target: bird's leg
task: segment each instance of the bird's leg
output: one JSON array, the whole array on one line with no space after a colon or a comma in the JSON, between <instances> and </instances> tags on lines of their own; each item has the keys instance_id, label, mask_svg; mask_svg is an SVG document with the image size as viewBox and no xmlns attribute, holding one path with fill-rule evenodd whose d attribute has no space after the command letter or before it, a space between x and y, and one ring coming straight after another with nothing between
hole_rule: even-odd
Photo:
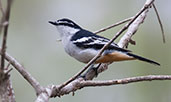
<instances>
[{"instance_id":1,"label":"bird's leg","mask_svg":"<svg viewBox=\"0 0 171 102\"><path fill-rule=\"evenodd\" d=\"M100 67L101 63L100 63L96 66L90 67L90 69L93 69L95 73L96 78L98 75L98 68Z\"/></svg>"},{"instance_id":2,"label":"bird's leg","mask_svg":"<svg viewBox=\"0 0 171 102\"><path fill-rule=\"evenodd\" d=\"M87 72L80 76L81 77L85 79L83 80L90 80L94 78L94 74L96 78L98 75L98 68L99 68L101 64L101 63L96 66L94 65L96 64L92 64L88 70Z\"/></svg>"}]
</instances>

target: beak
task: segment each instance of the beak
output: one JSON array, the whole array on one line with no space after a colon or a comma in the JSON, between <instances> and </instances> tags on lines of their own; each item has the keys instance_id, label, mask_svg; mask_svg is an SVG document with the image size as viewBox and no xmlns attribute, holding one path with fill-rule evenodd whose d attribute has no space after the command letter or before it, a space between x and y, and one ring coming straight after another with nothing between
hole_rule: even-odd
<instances>
[{"instance_id":1,"label":"beak","mask_svg":"<svg viewBox=\"0 0 171 102\"><path fill-rule=\"evenodd\" d=\"M54 25L58 25L58 23L54 21L47 21L51 24Z\"/></svg>"}]
</instances>

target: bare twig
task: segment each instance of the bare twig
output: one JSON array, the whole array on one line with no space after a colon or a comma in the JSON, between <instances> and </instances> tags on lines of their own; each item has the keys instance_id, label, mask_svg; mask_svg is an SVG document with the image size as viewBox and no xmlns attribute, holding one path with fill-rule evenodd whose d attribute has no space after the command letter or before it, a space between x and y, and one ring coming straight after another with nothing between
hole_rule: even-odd
<instances>
[{"instance_id":1,"label":"bare twig","mask_svg":"<svg viewBox=\"0 0 171 102\"><path fill-rule=\"evenodd\" d=\"M2 14L2 15L0 23L0 35L3 27L3 24L5 16L4 17L5 13L5 12L2 5L2 1L0 0L0 10Z\"/></svg>"},{"instance_id":2,"label":"bare twig","mask_svg":"<svg viewBox=\"0 0 171 102\"><path fill-rule=\"evenodd\" d=\"M4 13L5 15L4 9L3 9L1 0L0 1L0 9L3 17Z\"/></svg>"},{"instance_id":3,"label":"bare twig","mask_svg":"<svg viewBox=\"0 0 171 102\"><path fill-rule=\"evenodd\" d=\"M136 82L145 81L160 80L171 80L171 75L150 75L146 76L141 76L128 78L120 79L111 80L103 81L83 81L79 83L81 84L80 87L98 86L108 86L112 85L125 84Z\"/></svg>"},{"instance_id":4,"label":"bare twig","mask_svg":"<svg viewBox=\"0 0 171 102\"><path fill-rule=\"evenodd\" d=\"M7 40L8 28L8 24L7 24L5 25L4 26L4 31L3 38L2 47L1 51L2 49L1 62L1 70L5 69L4 68L5 63L5 59L6 45ZM5 18L4 22L9 22L10 12L11 8L12 0L8 0L7 4L7 8L4 16L5 16Z\"/></svg>"},{"instance_id":5,"label":"bare twig","mask_svg":"<svg viewBox=\"0 0 171 102\"><path fill-rule=\"evenodd\" d=\"M160 17L156 7L154 3L152 5L157 16L158 21L161 29L163 41L164 44L166 42L165 37L164 30Z\"/></svg>"},{"instance_id":6,"label":"bare twig","mask_svg":"<svg viewBox=\"0 0 171 102\"><path fill-rule=\"evenodd\" d=\"M11 64L9 61L5 69L5 70L9 70L8 69Z\"/></svg>"},{"instance_id":7,"label":"bare twig","mask_svg":"<svg viewBox=\"0 0 171 102\"><path fill-rule=\"evenodd\" d=\"M15 98L14 91L12 87L12 83L11 82L9 73L7 73L11 70L6 70L5 67L5 59L6 45L7 39L8 29L8 25L10 14L11 7L12 1L13 0L7 0L7 5L5 10L3 9L1 0L0 1L0 7L2 14L2 15L0 23L0 32L1 34L1 30L4 29L2 43L1 59L0 72L0 98L2 102L15 102Z\"/></svg>"},{"instance_id":8,"label":"bare twig","mask_svg":"<svg viewBox=\"0 0 171 102\"><path fill-rule=\"evenodd\" d=\"M127 22L131 20L133 17L131 17L126 19L125 19L116 23L106 27L94 32L96 34L100 33L112 28Z\"/></svg>"},{"instance_id":9,"label":"bare twig","mask_svg":"<svg viewBox=\"0 0 171 102\"><path fill-rule=\"evenodd\" d=\"M89 87L95 86L93 87L106 86L116 85L123 84L128 84L136 82L146 81L161 80L171 80L171 75L149 75L145 76L142 76L134 77L119 79L110 80L100 81L93 81L89 80L85 81L83 78L79 78L68 84L68 85L61 89L59 93L56 93L55 89L56 89L59 87L57 86L52 85L48 87L49 91L48 89L48 93L51 93L49 94L48 95L52 94L50 95L53 95L51 97L59 96L63 95L68 94L71 92L73 92L82 88ZM35 101L38 102L40 101Z\"/></svg>"},{"instance_id":10,"label":"bare twig","mask_svg":"<svg viewBox=\"0 0 171 102\"><path fill-rule=\"evenodd\" d=\"M9 62L10 62L13 67L28 81L32 86L35 90L37 94L40 94L43 90L44 89L35 78L30 75L30 73L28 73L22 65L15 59L7 53L5 53L5 59ZM2 52L0 48L0 53L2 56Z\"/></svg>"},{"instance_id":11,"label":"bare twig","mask_svg":"<svg viewBox=\"0 0 171 102\"><path fill-rule=\"evenodd\" d=\"M5 70L5 74L8 74L14 69L12 68Z\"/></svg>"},{"instance_id":12,"label":"bare twig","mask_svg":"<svg viewBox=\"0 0 171 102\"><path fill-rule=\"evenodd\" d=\"M60 89L64 87L68 84L74 80L79 76L93 63L98 59L106 48L118 37L120 36L118 35L120 35L134 22L139 15L147 9L150 7L148 6L152 6L151 5L154 1L155 0L151 0L147 2L146 2L142 9L135 15L131 21L128 21L130 22L126 25L118 32L116 34L108 43L103 46L103 47L95 57L90 61L89 62L84 68L72 77L67 81L60 85L58 89L60 90Z\"/></svg>"},{"instance_id":13,"label":"bare twig","mask_svg":"<svg viewBox=\"0 0 171 102\"><path fill-rule=\"evenodd\" d=\"M59 97L65 94L70 94L68 93L73 92L79 89L80 89L79 83L81 82L86 78L87 80L91 80L95 75L95 74L94 72L90 70L90 71L87 72L85 76L87 76L83 79L82 77L76 79L70 83L68 84L59 91L59 85L51 85L45 88L46 91L45 91L38 95L38 96L35 102L46 102L48 101L50 97L54 97L59 96ZM104 71L109 66L105 66L105 68L102 68L102 67L97 70L98 73L100 73Z\"/></svg>"},{"instance_id":14,"label":"bare twig","mask_svg":"<svg viewBox=\"0 0 171 102\"><path fill-rule=\"evenodd\" d=\"M126 47L127 48L129 41L130 43L131 38L136 32L137 31L139 26L140 26L141 22L142 24L145 19L146 15L148 11L148 9L146 10L138 17L137 18L129 27L127 31L123 36L118 43L118 46L122 48Z\"/></svg>"},{"instance_id":15,"label":"bare twig","mask_svg":"<svg viewBox=\"0 0 171 102\"><path fill-rule=\"evenodd\" d=\"M48 101L50 97L50 94L51 96L54 88L55 90L55 86L53 85L49 85L51 86L46 87L44 92L40 93L36 99L35 102L48 102Z\"/></svg>"}]
</instances>

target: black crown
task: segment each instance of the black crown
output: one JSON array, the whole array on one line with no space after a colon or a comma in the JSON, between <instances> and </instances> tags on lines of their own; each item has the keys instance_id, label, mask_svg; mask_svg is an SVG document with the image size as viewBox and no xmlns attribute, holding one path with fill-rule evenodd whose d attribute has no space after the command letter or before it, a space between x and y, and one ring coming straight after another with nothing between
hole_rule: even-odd
<instances>
[{"instance_id":1,"label":"black crown","mask_svg":"<svg viewBox=\"0 0 171 102\"><path fill-rule=\"evenodd\" d=\"M49 23L50 23L57 26L64 25L62 26L67 26L78 29L83 29L81 27L71 20L66 18L62 18L64 19L60 19L54 22L55 21L49 21Z\"/></svg>"}]
</instances>

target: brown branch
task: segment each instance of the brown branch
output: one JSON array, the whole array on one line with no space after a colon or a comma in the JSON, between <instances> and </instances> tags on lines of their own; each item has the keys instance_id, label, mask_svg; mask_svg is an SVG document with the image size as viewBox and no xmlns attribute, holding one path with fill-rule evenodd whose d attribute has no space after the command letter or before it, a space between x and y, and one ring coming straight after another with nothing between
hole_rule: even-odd
<instances>
[{"instance_id":1,"label":"brown branch","mask_svg":"<svg viewBox=\"0 0 171 102\"><path fill-rule=\"evenodd\" d=\"M89 70L85 75L85 78L83 78L81 77L76 79L61 89L60 91L58 90L59 86L60 85L51 85L45 88L45 92L44 90L41 94L39 94L35 102L46 102L48 101L50 97L54 97L59 96L59 97L65 94L70 94L68 93L73 92L79 89L80 88L76 86L82 81L86 79L89 80L90 80L96 76L96 74L93 70ZM107 69L108 66L106 65L103 67L98 68L97 73L100 73Z\"/></svg>"},{"instance_id":2,"label":"brown branch","mask_svg":"<svg viewBox=\"0 0 171 102\"><path fill-rule=\"evenodd\" d=\"M3 36L2 49L1 62L1 70L5 69L4 68L5 63L5 59L6 45L7 39L8 29L8 25L10 14L11 7L12 1L13 0L8 0L7 3L7 8L5 13L6 14L2 16L6 16L3 18L5 18L3 22L7 22L6 26L5 24L4 27L4 32Z\"/></svg>"},{"instance_id":3,"label":"brown branch","mask_svg":"<svg viewBox=\"0 0 171 102\"><path fill-rule=\"evenodd\" d=\"M80 88L91 87L107 86L109 86L123 84L128 84L136 82L148 81L159 80L171 80L171 75L149 75L145 76L142 76L134 77L119 79L110 80L100 81L92 81L90 80L86 81L82 78L79 78L70 83L66 86L59 91L61 92L56 93L56 91L54 91L57 87L58 89L58 86L52 85L48 87L48 94L46 93L43 94L49 95L51 94L52 96L50 97L54 97L58 96L60 97L62 95L69 94L71 92L75 92L77 90L82 89ZM35 102L39 102L41 101L37 101ZM41 99L40 96L39 98Z\"/></svg>"},{"instance_id":4,"label":"brown branch","mask_svg":"<svg viewBox=\"0 0 171 102\"><path fill-rule=\"evenodd\" d=\"M0 1L0 10L2 14L2 16L5 14L4 9L3 9L1 0Z\"/></svg>"},{"instance_id":5,"label":"brown branch","mask_svg":"<svg viewBox=\"0 0 171 102\"><path fill-rule=\"evenodd\" d=\"M3 27L3 23L5 16L4 18L5 12L2 5L2 1L0 0L0 10L2 14L2 15L0 23L0 34Z\"/></svg>"},{"instance_id":6,"label":"brown branch","mask_svg":"<svg viewBox=\"0 0 171 102\"><path fill-rule=\"evenodd\" d=\"M49 99L51 94L52 94L52 93L54 86L55 85L52 85L44 89L46 91L41 92L36 99L35 102L48 102Z\"/></svg>"},{"instance_id":7,"label":"brown branch","mask_svg":"<svg viewBox=\"0 0 171 102\"><path fill-rule=\"evenodd\" d=\"M0 26L0 32L1 34L1 30L4 29L2 43L2 51L1 51L2 53L1 58L0 73L0 98L2 102L15 102L15 98L14 91L12 87L12 83L11 82L9 72L11 71L8 68L8 64L6 68L5 67L5 59L6 45L7 39L8 29L8 25L10 14L11 7L12 1L13 0L7 0L7 5L5 10L3 9L1 0L0 1L0 7L2 14Z\"/></svg>"},{"instance_id":8,"label":"brown branch","mask_svg":"<svg viewBox=\"0 0 171 102\"><path fill-rule=\"evenodd\" d=\"M147 81L158 80L171 80L171 75L149 75L147 76L142 76L127 78L121 79L109 80L105 81L107 80L103 81L84 81L80 82L80 87L84 87L97 86L108 86L112 85L125 84L137 82Z\"/></svg>"},{"instance_id":9,"label":"brown branch","mask_svg":"<svg viewBox=\"0 0 171 102\"><path fill-rule=\"evenodd\" d=\"M116 23L106 27L94 32L96 34L103 32L117 26L127 22L131 20L133 18L131 17L126 19L125 19Z\"/></svg>"},{"instance_id":10,"label":"brown branch","mask_svg":"<svg viewBox=\"0 0 171 102\"><path fill-rule=\"evenodd\" d=\"M24 67L14 58L7 53L5 53L5 59L9 62L10 62L13 67L28 81L35 90L37 94L40 94L43 90L44 89L34 77L32 77L30 73L26 71ZM2 52L0 48L0 53L2 56Z\"/></svg>"},{"instance_id":11,"label":"brown branch","mask_svg":"<svg viewBox=\"0 0 171 102\"><path fill-rule=\"evenodd\" d=\"M137 18L129 27L127 31L123 36L118 43L118 46L122 48L126 47L127 48L130 41L131 41L131 37L135 34L138 29L139 26L141 26L139 25L143 23L146 17L146 15L148 11L148 9L146 10L138 17Z\"/></svg>"},{"instance_id":12,"label":"brown branch","mask_svg":"<svg viewBox=\"0 0 171 102\"><path fill-rule=\"evenodd\" d=\"M164 30L160 17L156 7L154 3L152 5L157 16L158 21L161 29L163 41L164 44L166 42L165 37Z\"/></svg>"}]
</instances>

